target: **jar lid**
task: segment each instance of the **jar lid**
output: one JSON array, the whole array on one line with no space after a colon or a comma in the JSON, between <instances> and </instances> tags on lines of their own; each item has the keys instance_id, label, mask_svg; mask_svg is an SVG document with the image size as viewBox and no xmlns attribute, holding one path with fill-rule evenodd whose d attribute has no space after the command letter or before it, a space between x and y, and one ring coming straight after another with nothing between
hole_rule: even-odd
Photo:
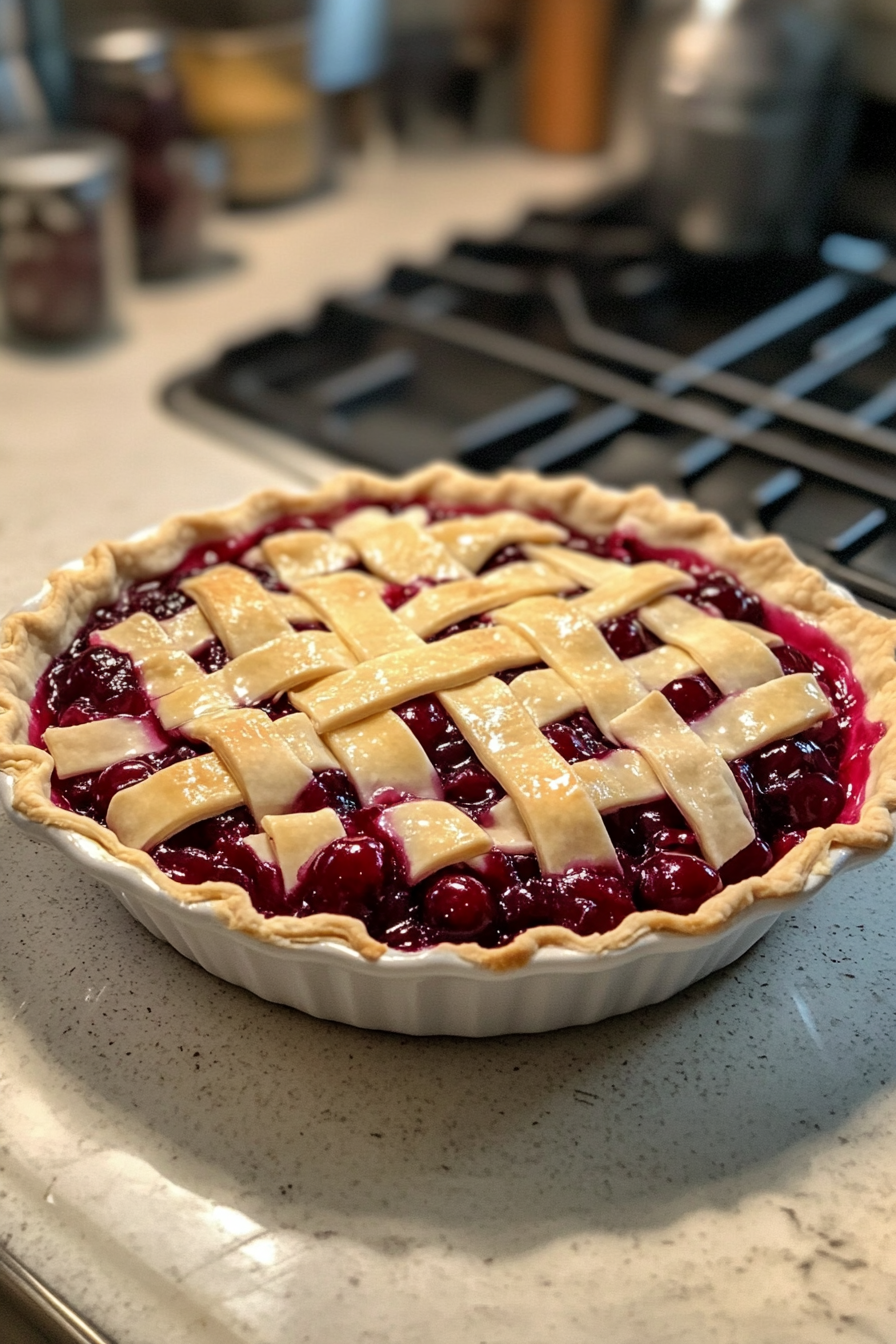
<instances>
[{"instance_id":1,"label":"jar lid","mask_svg":"<svg viewBox=\"0 0 896 1344\"><path fill-rule=\"evenodd\" d=\"M93 133L70 131L50 130L13 133L0 136L0 188L51 190L72 187L119 170L122 162L122 150L113 138Z\"/></svg>"},{"instance_id":2,"label":"jar lid","mask_svg":"<svg viewBox=\"0 0 896 1344\"><path fill-rule=\"evenodd\" d=\"M75 43L74 52L76 61L104 66L120 72L127 70L148 74L166 66L171 48L171 37L165 29L148 26L131 25L86 33Z\"/></svg>"}]
</instances>

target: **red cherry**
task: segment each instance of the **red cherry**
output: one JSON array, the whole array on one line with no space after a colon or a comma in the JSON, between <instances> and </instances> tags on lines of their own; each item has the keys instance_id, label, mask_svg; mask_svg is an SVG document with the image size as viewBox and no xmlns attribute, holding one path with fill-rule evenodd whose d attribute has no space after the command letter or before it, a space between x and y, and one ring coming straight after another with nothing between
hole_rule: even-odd
<instances>
[{"instance_id":1,"label":"red cherry","mask_svg":"<svg viewBox=\"0 0 896 1344\"><path fill-rule=\"evenodd\" d=\"M481 766L471 765L450 776L444 783L445 799L457 806L475 812L491 808L503 795L503 791L492 775Z\"/></svg>"},{"instance_id":2,"label":"red cherry","mask_svg":"<svg viewBox=\"0 0 896 1344\"><path fill-rule=\"evenodd\" d=\"M90 700L81 698L71 703L58 718L58 726L63 727L74 726L107 717L105 710L97 708Z\"/></svg>"},{"instance_id":3,"label":"red cherry","mask_svg":"<svg viewBox=\"0 0 896 1344\"><path fill-rule=\"evenodd\" d=\"M442 935L451 938L471 938L481 934L493 924L496 912L492 896L485 884L473 876L458 873L445 875L438 879L429 887L424 896L425 913L432 924Z\"/></svg>"},{"instance_id":4,"label":"red cherry","mask_svg":"<svg viewBox=\"0 0 896 1344\"><path fill-rule=\"evenodd\" d=\"M383 882L385 863L384 846L379 842L369 837L345 837L333 841L321 850L312 861L302 883L302 893L313 911L349 915L363 920L368 916Z\"/></svg>"},{"instance_id":5,"label":"red cherry","mask_svg":"<svg viewBox=\"0 0 896 1344\"><path fill-rule=\"evenodd\" d=\"M757 836L753 841L719 869L723 884L727 886L751 877L763 874L773 865L774 858L771 848Z\"/></svg>"},{"instance_id":6,"label":"red cherry","mask_svg":"<svg viewBox=\"0 0 896 1344\"><path fill-rule=\"evenodd\" d=\"M702 674L690 677L675 679L662 689L662 693L676 712L687 722L693 721L707 712L721 699L720 693L710 680Z\"/></svg>"},{"instance_id":7,"label":"red cherry","mask_svg":"<svg viewBox=\"0 0 896 1344\"><path fill-rule=\"evenodd\" d=\"M709 898L722 889L722 882L716 870L699 856L662 851L651 856L640 866L637 898L643 907L658 909L678 914L691 914Z\"/></svg>"},{"instance_id":8,"label":"red cherry","mask_svg":"<svg viewBox=\"0 0 896 1344\"><path fill-rule=\"evenodd\" d=\"M701 605L712 605L725 619L743 621L760 626L764 625L764 613L761 599L738 583L731 575L719 570L713 572L693 590L682 595Z\"/></svg>"},{"instance_id":9,"label":"red cherry","mask_svg":"<svg viewBox=\"0 0 896 1344\"><path fill-rule=\"evenodd\" d=\"M554 880L554 916L555 922L583 936L591 934L608 932L636 909L622 877L610 871L590 868L571 870Z\"/></svg>"},{"instance_id":10,"label":"red cherry","mask_svg":"<svg viewBox=\"0 0 896 1344\"><path fill-rule=\"evenodd\" d=\"M651 646L645 629L636 618L629 616L621 616L604 622L600 627L601 632L609 645L618 658L625 660L647 652Z\"/></svg>"},{"instance_id":11,"label":"red cherry","mask_svg":"<svg viewBox=\"0 0 896 1344\"><path fill-rule=\"evenodd\" d=\"M775 863L781 859L801 842L805 837L804 832L791 830L782 832L774 837L772 843L773 856Z\"/></svg>"},{"instance_id":12,"label":"red cherry","mask_svg":"<svg viewBox=\"0 0 896 1344\"><path fill-rule=\"evenodd\" d=\"M775 816L782 819L789 828L804 831L816 826L829 826L836 820L844 806L845 796L842 786L826 774L818 773L799 776L784 781L765 790L764 795L765 802Z\"/></svg>"},{"instance_id":13,"label":"red cherry","mask_svg":"<svg viewBox=\"0 0 896 1344\"><path fill-rule=\"evenodd\" d=\"M524 929L554 923L553 890L550 882L542 879L536 879L523 883L517 883L508 887L500 893L498 900L501 921L511 932L518 932Z\"/></svg>"},{"instance_id":14,"label":"red cherry","mask_svg":"<svg viewBox=\"0 0 896 1344\"><path fill-rule=\"evenodd\" d=\"M150 777L153 771L144 760L134 759L116 763L108 767L99 774L94 787L96 802L104 817L113 798L119 792Z\"/></svg>"}]
</instances>

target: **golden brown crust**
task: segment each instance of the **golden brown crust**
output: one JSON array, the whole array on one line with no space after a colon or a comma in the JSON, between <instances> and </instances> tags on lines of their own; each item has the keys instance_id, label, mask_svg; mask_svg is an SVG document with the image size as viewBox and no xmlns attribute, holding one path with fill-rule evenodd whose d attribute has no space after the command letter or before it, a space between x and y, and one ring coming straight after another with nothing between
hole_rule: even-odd
<instances>
[{"instance_id":1,"label":"golden brown crust","mask_svg":"<svg viewBox=\"0 0 896 1344\"><path fill-rule=\"evenodd\" d=\"M164 892L185 904L210 901L227 926L264 940L292 943L338 940L373 961L387 951L358 920L336 915L264 918L252 906L246 892L231 883L206 883L198 888L175 882L162 873L147 854L123 846L112 832L92 820L56 807L50 800L51 757L28 743L29 707L39 677L53 657L65 649L95 606L114 600L126 584L171 570L197 544L246 534L282 516L302 512L326 512L350 501L401 502L424 498L441 504L513 507L537 513L546 511L576 530L595 536L615 530L632 531L652 546L689 548L731 571L773 603L822 628L847 654L867 697L866 716L887 726L885 735L872 751L865 797L858 822L815 829L766 874L729 886L689 917L656 911L636 912L609 933L583 937L559 927L534 927L503 948L486 949L474 944L446 945L462 959L498 971L523 966L540 947L556 946L596 953L625 948L650 932L664 930L693 935L711 933L754 901L798 895L812 874L825 874L836 849L880 851L892 840L896 794L896 622L868 612L831 589L822 575L799 562L781 538L740 541L719 516L698 511L692 504L668 501L648 486L624 495L601 489L581 478L546 479L527 473L509 473L482 479L439 464L397 481L358 471L344 471L313 493L259 492L231 509L174 517L145 537L95 546L78 566L51 574L38 609L11 614L0 629L0 768L14 777L13 806L30 820L86 835L111 855L150 877Z\"/></svg>"}]
</instances>

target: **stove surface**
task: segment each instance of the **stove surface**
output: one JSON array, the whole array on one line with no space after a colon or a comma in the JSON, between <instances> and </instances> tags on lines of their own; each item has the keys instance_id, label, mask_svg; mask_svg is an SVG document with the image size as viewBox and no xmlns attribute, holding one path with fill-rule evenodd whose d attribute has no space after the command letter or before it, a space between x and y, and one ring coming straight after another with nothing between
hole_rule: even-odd
<instances>
[{"instance_id":1,"label":"stove surface","mask_svg":"<svg viewBox=\"0 0 896 1344\"><path fill-rule=\"evenodd\" d=\"M332 457L397 474L439 457L480 470L514 467L550 472L577 471L623 489L646 482L720 512L744 535L780 531L799 554L866 600L896 610L896 341L896 260L885 243L845 230L827 235L816 256L723 261L690 257L669 247L649 224L639 192L561 212L536 211L500 242L461 238L434 265L396 267L382 285L364 294L332 299L308 322L278 329L226 351L213 365L179 380L166 394L174 410L228 427L261 426L285 445L310 443ZM289 465L289 446L278 457Z\"/></svg>"}]
</instances>

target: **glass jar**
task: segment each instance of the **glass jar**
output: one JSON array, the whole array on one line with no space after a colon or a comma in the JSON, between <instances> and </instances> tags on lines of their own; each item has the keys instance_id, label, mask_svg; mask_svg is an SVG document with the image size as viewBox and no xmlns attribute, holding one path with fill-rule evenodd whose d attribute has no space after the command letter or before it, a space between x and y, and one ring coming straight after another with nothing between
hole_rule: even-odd
<instances>
[{"instance_id":1,"label":"glass jar","mask_svg":"<svg viewBox=\"0 0 896 1344\"><path fill-rule=\"evenodd\" d=\"M233 205L259 205L290 199L322 186L328 178L320 96L311 84L308 69L308 42L304 23L292 23L258 28L183 32L177 36L175 57L191 118L201 131L222 141L226 152L226 196Z\"/></svg>"},{"instance_id":2,"label":"glass jar","mask_svg":"<svg viewBox=\"0 0 896 1344\"><path fill-rule=\"evenodd\" d=\"M115 332L120 322L120 301L128 271L127 216L122 193L122 153L116 142L104 136L62 131L34 131L0 136L0 316L5 337L16 341L44 345L81 343Z\"/></svg>"},{"instance_id":3,"label":"glass jar","mask_svg":"<svg viewBox=\"0 0 896 1344\"><path fill-rule=\"evenodd\" d=\"M199 268L204 261L203 223L219 198L224 169L219 147L194 138L171 63L169 35L157 28L128 27L101 32L81 41L75 52L75 118L79 122L105 131L122 139L129 149L130 184L140 276L150 279L174 277Z\"/></svg>"}]
</instances>

